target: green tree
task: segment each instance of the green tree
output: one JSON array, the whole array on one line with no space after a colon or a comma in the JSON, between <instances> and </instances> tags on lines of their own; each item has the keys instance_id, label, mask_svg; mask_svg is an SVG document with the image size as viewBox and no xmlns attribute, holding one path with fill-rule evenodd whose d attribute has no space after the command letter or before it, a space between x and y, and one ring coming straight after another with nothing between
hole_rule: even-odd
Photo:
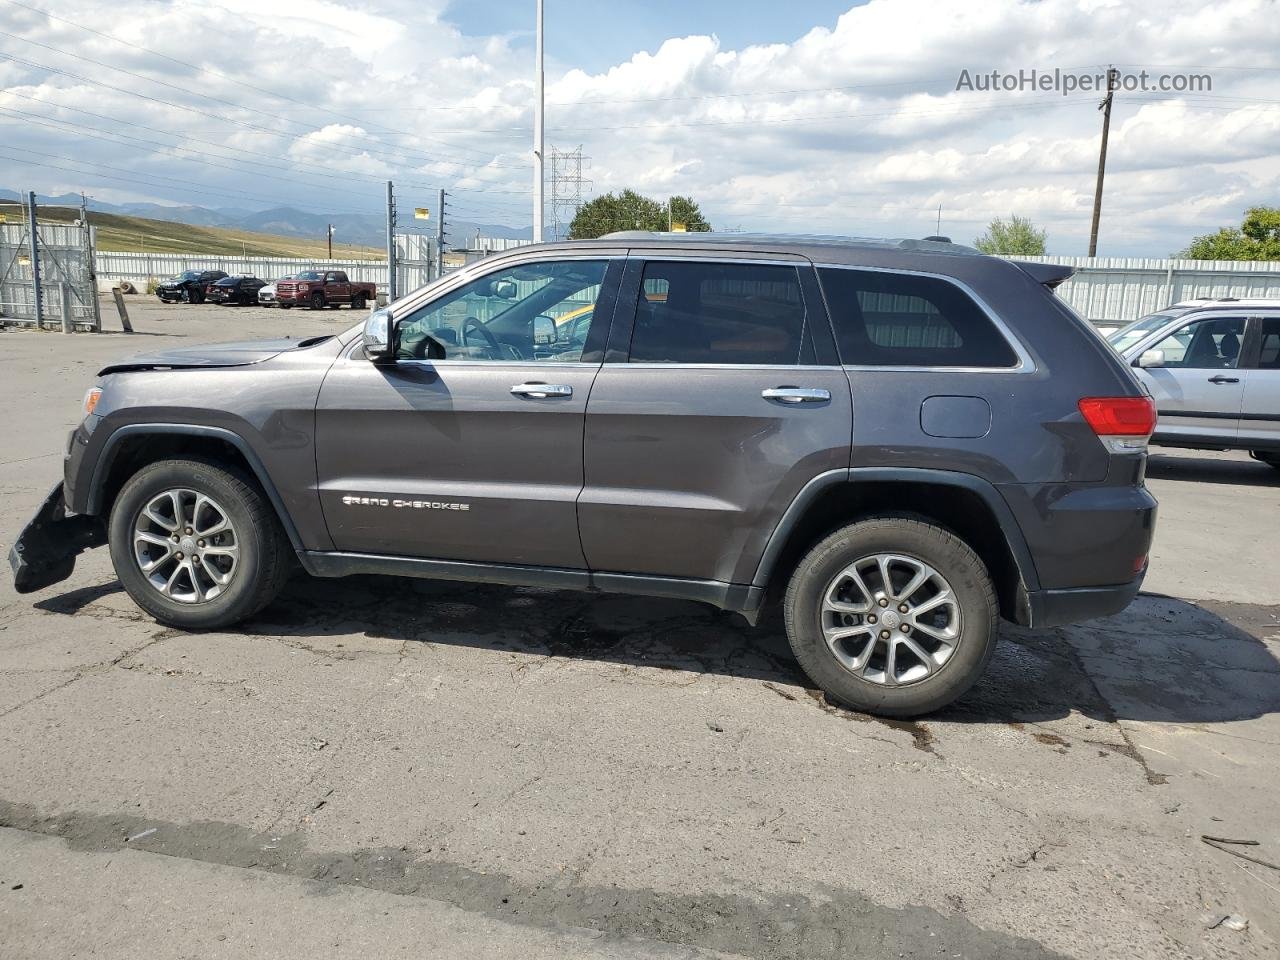
<instances>
[{"instance_id":1,"label":"green tree","mask_svg":"<svg viewBox=\"0 0 1280 960\"><path fill-rule=\"evenodd\" d=\"M1247 210L1240 228L1221 228L1215 233L1196 237L1180 255L1191 259L1256 261L1261 260L1280 260L1280 208L1256 206Z\"/></svg>"},{"instance_id":2,"label":"green tree","mask_svg":"<svg viewBox=\"0 0 1280 960\"><path fill-rule=\"evenodd\" d=\"M974 240L974 244L982 253L1004 255L1045 255L1047 235L1045 230L1037 228L1030 220L1016 215L1012 215L1008 221L998 217L991 220L986 232Z\"/></svg>"},{"instance_id":3,"label":"green tree","mask_svg":"<svg viewBox=\"0 0 1280 960\"><path fill-rule=\"evenodd\" d=\"M713 229L703 216L696 202L687 197L677 196L670 198L670 211L667 204L646 197L628 188L618 194L609 193L595 198L582 206L574 217L569 230L569 239L586 239L597 238L611 232L627 230L667 231L670 223L684 223L689 232L706 232Z\"/></svg>"}]
</instances>

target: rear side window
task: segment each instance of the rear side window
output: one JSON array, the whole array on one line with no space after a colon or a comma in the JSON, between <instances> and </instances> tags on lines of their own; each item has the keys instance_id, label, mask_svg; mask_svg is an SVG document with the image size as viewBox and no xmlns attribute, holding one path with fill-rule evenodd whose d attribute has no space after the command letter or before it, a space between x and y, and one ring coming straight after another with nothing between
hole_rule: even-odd
<instances>
[{"instance_id":1,"label":"rear side window","mask_svg":"<svg viewBox=\"0 0 1280 960\"><path fill-rule=\"evenodd\" d=\"M819 267L819 275L831 315L842 363L850 365L991 367L1016 367L1018 356L982 309L960 287L939 278L887 272Z\"/></svg>"},{"instance_id":2,"label":"rear side window","mask_svg":"<svg viewBox=\"0 0 1280 960\"><path fill-rule=\"evenodd\" d=\"M1264 369L1280 369L1280 319L1267 318L1262 321L1261 336L1261 348L1258 366Z\"/></svg>"},{"instance_id":3,"label":"rear side window","mask_svg":"<svg viewBox=\"0 0 1280 960\"><path fill-rule=\"evenodd\" d=\"M736 263L648 261L645 266L629 357L630 362L765 365L793 365L799 362L804 335L805 304L796 267Z\"/></svg>"}]
</instances>

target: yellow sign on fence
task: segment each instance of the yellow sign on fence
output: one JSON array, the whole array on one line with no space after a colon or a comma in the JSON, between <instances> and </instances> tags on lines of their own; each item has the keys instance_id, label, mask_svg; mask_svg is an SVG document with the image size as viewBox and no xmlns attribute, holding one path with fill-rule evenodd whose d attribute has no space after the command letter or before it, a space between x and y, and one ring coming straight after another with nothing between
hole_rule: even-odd
<instances>
[{"instance_id":1,"label":"yellow sign on fence","mask_svg":"<svg viewBox=\"0 0 1280 960\"><path fill-rule=\"evenodd\" d=\"M415 208L414 213L415 218L425 220L429 219L430 215L430 212L428 208Z\"/></svg>"}]
</instances>

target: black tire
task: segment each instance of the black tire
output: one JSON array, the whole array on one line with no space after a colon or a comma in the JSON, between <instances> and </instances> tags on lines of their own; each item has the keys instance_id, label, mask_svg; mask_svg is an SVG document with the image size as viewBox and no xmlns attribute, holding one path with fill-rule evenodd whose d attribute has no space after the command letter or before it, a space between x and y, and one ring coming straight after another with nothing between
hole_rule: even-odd
<instances>
[{"instance_id":1,"label":"black tire","mask_svg":"<svg viewBox=\"0 0 1280 960\"><path fill-rule=\"evenodd\" d=\"M962 696L982 674L995 649L999 609L992 581L984 564L969 546L945 529L920 520L903 517L876 517L847 526L828 536L807 554L791 576L784 603L786 631L794 653L805 673L831 698L856 710L892 717L912 717L936 711ZM822 609L824 594L844 569L860 559L883 554L901 555L931 566L949 583L959 605L959 636L949 657L928 676L894 686L862 678L841 663L824 638ZM900 619L891 604L884 619Z\"/></svg>"},{"instance_id":2,"label":"black tire","mask_svg":"<svg viewBox=\"0 0 1280 960\"><path fill-rule=\"evenodd\" d=\"M1252 450L1250 452L1252 457L1263 463L1268 465L1280 471L1280 452Z\"/></svg>"},{"instance_id":3,"label":"black tire","mask_svg":"<svg viewBox=\"0 0 1280 960\"><path fill-rule=\"evenodd\" d=\"M128 480L113 504L109 522L109 548L114 568L123 586L138 606L164 625L197 630L222 628L253 616L275 598L293 570L293 551L273 508L255 481L235 468L199 460L163 460L143 468ZM234 529L240 554L232 578L222 593L201 603L184 603L168 598L153 586L134 559L133 530L145 505L158 495L177 487L212 497L224 510Z\"/></svg>"},{"instance_id":4,"label":"black tire","mask_svg":"<svg viewBox=\"0 0 1280 960\"><path fill-rule=\"evenodd\" d=\"M287 304L282 302L277 304L278 307L283 310L291 309L294 304Z\"/></svg>"},{"instance_id":5,"label":"black tire","mask_svg":"<svg viewBox=\"0 0 1280 960\"><path fill-rule=\"evenodd\" d=\"M310 309L315 310L323 309L326 305L325 297L322 292L317 291L310 296L308 305Z\"/></svg>"},{"instance_id":6,"label":"black tire","mask_svg":"<svg viewBox=\"0 0 1280 960\"><path fill-rule=\"evenodd\" d=\"M363 297L357 297L352 300L351 304L352 310L362 311L366 310L366 299Z\"/></svg>"}]
</instances>

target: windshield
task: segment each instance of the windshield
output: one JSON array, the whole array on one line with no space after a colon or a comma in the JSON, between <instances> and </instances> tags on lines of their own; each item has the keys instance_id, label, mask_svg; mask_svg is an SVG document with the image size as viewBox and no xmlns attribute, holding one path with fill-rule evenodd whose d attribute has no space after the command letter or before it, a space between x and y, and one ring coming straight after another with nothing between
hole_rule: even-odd
<instances>
[{"instance_id":1,"label":"windshield","mask_svg":"<svg viewBox=\"0 0 1280 960\"><path fill-rule=\"evenodd\" d=\"M216 282L215 286L234 286L239 282L239 278L224 278Z\"/></svg>"},{"instance_id":2,"label":"windshield","mask_svg":"<svg viewBox=\"0 0 1280 960\"><path fill-rule=\"evenodd\" d=\"M1145 316L1109 334L1106 339L1116 351L1122 353L1151 334L1157 331L1170 321L1175 319L1186 311L1172 311Z\"/></svg>"},{"instance_id":3,"label":"windshield","mask_svg":"<svg viewBox=\"0 0 1280 960\"><path fill-rule=\"evenodd\" d=\"M197 271L186 271L178 275L177 279L183 281L197 279L201 274Z\"/></svg>"},{"instance_id":4,"label":"windshield","mask_svg":"<svg viewBox=\"0 0 1280 960\"><path fill-rule=\"evenodd\" d=\"M308 271L297 274L297 279L303 281L319 281L323 279L323 274L315 271Z\"/></svg>"}]
</instances>

